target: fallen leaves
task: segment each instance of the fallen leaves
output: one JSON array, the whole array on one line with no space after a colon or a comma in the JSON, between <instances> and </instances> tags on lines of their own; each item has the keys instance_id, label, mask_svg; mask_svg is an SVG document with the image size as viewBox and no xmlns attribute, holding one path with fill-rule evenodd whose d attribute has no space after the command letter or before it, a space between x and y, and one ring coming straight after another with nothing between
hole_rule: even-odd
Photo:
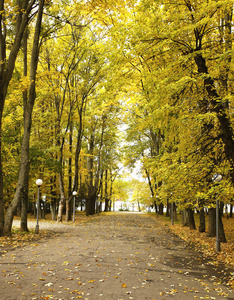
<instances>
[{"instance_id":1,"label":"fallen leaves","mask_svg":"<svg viewBox=\"0 0 234 300\"><path fill-rule=\"evenodd\" d=\"M169 226L171 231L187 242L194 246L195 250L203 252L206 257L213 258L213 264L223 263L230 266L234 266L234 236L233 227L234 219L229 219L223 218L223 222L225 230L225 232L228 242L221 244L221 250L218 254L215 249L216 243L216 238L207 237L207 233L201 233L196 230L191 230L187 227L183 227L182 225L178 224L171 225L169 220L165 219L166 218L157 217L160 223ZM197 226L198 228L198 223Z\"/></svg>"}]
</instances>

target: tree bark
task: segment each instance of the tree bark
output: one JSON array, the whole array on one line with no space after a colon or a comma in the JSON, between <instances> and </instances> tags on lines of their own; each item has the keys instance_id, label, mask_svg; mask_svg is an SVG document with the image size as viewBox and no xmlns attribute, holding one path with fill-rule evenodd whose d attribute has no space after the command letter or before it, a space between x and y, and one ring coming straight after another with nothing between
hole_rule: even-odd
<instances>
[{"instance_id":1,"label":"tree bark","mask_svg":"<svg viewBox=\"0 0 234 300\"><path fill-rule=\"evenodd\" d=\"M27 223L27 219L28 201L28 175L26 179L25 178L25 182L24 193L22 194L21 205L22 206L21 213L21 221L20 230L23 231L27 232L28 230ZM23 53L24 57L23 62L24 60L24 76L26 76L28 75L27 68L28 61L27 56L27 43L28 37L27 26L23 36ZM26 104L27 102L28 94L27 96L27 91L26 89L23 93L23 103Z\"/></svg>"},{"instance_id":2,"label":"tree bark","mask_svg":"<svg viewBox=\"0 0 234 300\"><path fill-rule=\"evenodd\" d=\"M188 219L187 212L185 209L181 212L182 218L182 226L186 227L187 225L188 227Z\"/></svg>"},{"instance_id":3,"label":"tree bark","mask_svg":"<svg viewBox=\"0 0 234 300\"><path fill-rule=\"evenodd\" d=\"M222 218L224 216L224 212L223 214L224 210L224 202L222 201L220 201L220 214Z\"/></svg>"},{"instance_id":4,"label":"tree bark","mask_svg":"<svg viewBox=\"0 0 234 300\"><path fill-rule=\"evenodd\" d=\"M83 133L83 115L85 111L86 96L83 96L80 108L78 108L79 116L79 126L77 135L77 139L75 157L75 173L73 185L73 191L77 191L78 187L79 166L80 150L81 152Z\"/></svg>"},{"instance_id":5,"label":"tree bark","mask_svg":"<svg viewBox=\"0 0 234 300\"><path fill-rule=\"evenodd\" d=\"M96 195L95 193L93 194L89 194L89 196L87 200L86 201L86 214L87 216L92 215L94 215L96 211L95 207L96 205Z\"/></svg>"},{"instance_id":6,"label":"tree bark","mask_svg":"<svg viewBox=\"0 0 234 300\"><path fill-rule=\"evenodd\" d=\"M163 203L160 203L159 206L159 215L163 215L164 214L163 211L164 206Z\"/></svg>"},{"instance_id":7,"label":"tree bark","mask_svg":"<svg viewBox=\"0 0 234 300\"><path fill-rule=\"evenodd\" d=\"M71 220L72 218L72 211L71 206L72 206L71 202L72 194L72 154L73 136L73 120L71 120L70 123L69 141L69 149L70 153L69 160L69 166L68 177L69 175L68 182L68 197L69 197L66 202L66 220L67 222ZM77 191L78 187L77 187L76 191Z\"/></svg>"},{"instance_id":8,"label":"tree bark","mask_svg":"<svg viewBox=\"0 0 234 300\"><path fill-rule=\"evenodd\" d=\"M206 236L211 237L215 237L216 235L216 209L214 208L210 208L209 211L209 220L208 235Z\"/></svg>"},{"instance_id":9,"label":"tree bark","mask_svg":"<svg viewBox=\"0 0 234 300\"><path fill-rule=\"evenodd\" d=\"M62 169L59 174L59 178L60 194L60 198L58 210L57 222L62 222L63 211L65 202L65 196L64 187L63 178L63 174Z\"/></svg>"},{"instance_id":10,"label":"tree bark","mask_svg":"<svg viewBox=\"0 0 234 300\"><path fill-rule=\"evenodd\" d=\"M195 230L196 228L194 217L194 213L193 209L190 208L186 208L186 210L188 218L188 225L191 230Z\"/></svg>"},{"instance_id":11,"label":"tree bark","mask_svg":"<svg viewBox=\"0 0 234 300\"><path fill-rule=\"evenodd\" d=\"M206 228L205 215L205 213L204 208L201 208L199 212L200 225L199 226L199 232L205 232Z\"/></svg>"},{"instance_id":12,"label":"tree bark","mask_svg":"<svg viewBox=\"0 0 234 300\"><path fill-rule=\"evenodd\" d=\"M105 210L104 210L105 212L109 211L109 205L108 192L108 188L107 190L108 184L108 171L106 168L105 173L105 187L104 191L105 197L104 195L105 203Z\"/></svg>"},{"instance_id":13,"label":"tree bark","mask_svg":"<svg viewBox=\"0 0 234 300\"><path fill-rule=\"evenodd\" d=\"M219 212L219 238L220 242L224 242L225 243L227 242L226 239L224 228L222 220L221 211L223 208L220 207Z\"/></svg>"},{"instance_id":14,"label":"tree bark","mask_svg":"<svg viewBox=\"0 0 234 300\"><path fill-rule=\"evenodd\" d=\"M55 188L56 176L53 176L50 180L50 187L51 199L50 203L51 217L53 221L56 221L56 195Z\"/></svg>"},{"instance_id":15,"label":"tree bark","mask_svg":"<svg viewBox=\"0 0 234 300\"><path fill-rule=\"evenodd\" d=\"M166 217L170 217L170 204L168 198L167 201L167 206L166 213Z\"/></svg>"}]
</instances>

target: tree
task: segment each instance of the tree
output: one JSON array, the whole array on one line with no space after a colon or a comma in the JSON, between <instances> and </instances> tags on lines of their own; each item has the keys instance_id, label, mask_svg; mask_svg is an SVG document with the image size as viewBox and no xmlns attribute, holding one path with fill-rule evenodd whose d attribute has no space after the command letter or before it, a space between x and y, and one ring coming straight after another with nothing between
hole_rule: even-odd
<instances>
[{"instance_id":1,"label":"tree","mask_svg":"<svg viewBox=\"0 0 234 300\"><path fill-rule=\"evenodd\" d=\"M21 159L19 173L18 182L14 198L7 209L4 226L4 235L11 235L11 229L12 225L13 217L18 205L22 199L22 197L27 197L26 193L28 193L28 186L29 164L29 145L31 129L32 114L35 101L36 97L36 74L38 62L39 54L39 43L41 27L42 18L44 5L44 1L41 0L39 4L37 20L35 27L34 39L32 49L31 62L30 77L30 81L29 94L28 99L25 94L24 101L24 134L22 142L21 151ZM22 226L22 230L27 230L27 224L23 223Z\"/></svg>"}]
</instances>

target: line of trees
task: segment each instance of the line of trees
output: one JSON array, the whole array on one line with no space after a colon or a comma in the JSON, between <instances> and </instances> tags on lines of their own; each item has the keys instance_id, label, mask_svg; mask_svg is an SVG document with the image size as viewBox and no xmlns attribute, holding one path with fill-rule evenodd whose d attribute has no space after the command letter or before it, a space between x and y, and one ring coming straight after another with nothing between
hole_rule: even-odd
<instances>
[{"instance_id":1,"label":"line of trees","mask_svg":"<svg viewBox=\"0 0 234 300\"><path fill-rule=\"evenodd\" d=\"M99 194L108 208L122 160L120 126L123 122L128 126L126 139L130 145L124 149L126 165L133 165L137 159L141 159L145 176L148 180L149 188L155 207L162 211L161 207L175 201L177 207L185 211L186 222L193 226L193 214L195 207L200 213L202 225L204 221L204 209L209 208L210 223L209 234L214 236L215 199L218 195L222 203L232 205L234 176L233 97L233 0L211 1L188 0L172 1L149 0L139 1L102 1L88 2L76 0L56 1L28 0L0 0L0 207L0 235L9 235L16 210L21 206L21 230L27 230L27 209L30 202L35 202L35 180L40 177L44 182L43 190L51 206L52 218L61 221L65 209L67 221L71 218L70 204L73 191L78 191L78 200L86 199L86 214L94 214L96 200ZM222 174L223 180L219 185L213 185L212 176L217 173ZM226 239L223 231L222 240Z\"/></svg>"},{"instance_id":2,"label":"line of trees","mask_svg":"<svg viewBox=\"0 0 234 300\"><path fill-rule=\"evenodd\" d=\"M233 1L192 1L188 0L174 1L148 1L136 4L134 17L129 19L128 26L129 35L125 45L129 49L125 54L126 63L132 73L132 79L131 83L135 88L129 91L129 113L132 119L128 131L128 139L131 143L131 154L128 158L129 163L134 163L136 159L141 159L150 190L157 208L162 212L161 206L166 206L173 201L179 209L185 211L184 217L184 224L188 224L191 229L195 227L193 215L195 209L200 212L201 221L199 231L205 231L204 214L204 209L209 208L209 236L215 236L215 200L217 196L221 202L220 210L222 213L224 204L229 204L232 212L234 175L233 170L234 139L233 132ZM215 185L212 180L213 174L222 174L223 180L219 185ZM220 240L226 241L225 234L222 229ZM220 219L220 229L223 221Z\"/></svg>"},{"instance_id":3,"label":"line of trees","mask_svg":"<svg viewBox=\"0 0 234 300\"><path fill-rule=\"evenodd\" d=\"M40 178L44 180L43 191L46 195L51 207L52 218L61 221L65 209L67 221L71 219L71 200L73 191L78 191L78 200L86 199L86 215L94 214L96 200L99 194L105 201L107 210L113 189L113 185L119 171L118 128L120 121L121 106L120 107L113 74L116 67L111 59L111 42L107 41L108 26L102 24L94 18L95 7L85 5L79 1L32 1L19 0L15 1L0 1L0 86L1 149L0 156L0 235L10 235L14 216L19 207L21 212L21 230L27 231L27 216L29 201L35 203L35 179Z\"/></svg>"}]
</instances>

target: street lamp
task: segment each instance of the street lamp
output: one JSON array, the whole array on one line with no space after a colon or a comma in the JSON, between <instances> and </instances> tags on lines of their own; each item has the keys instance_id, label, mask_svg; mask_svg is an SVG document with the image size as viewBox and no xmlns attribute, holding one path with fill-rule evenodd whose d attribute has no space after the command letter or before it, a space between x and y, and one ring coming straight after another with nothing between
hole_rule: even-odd
<instances>
[{"instance_id":1,"label":"street lamp","mask_svg":"<svg viewBox=\"0 0 234 300\"><path fill-rule=\"evenodd\" d=\"M219 230L219 201L217 196L216 201L216 252L219 252L220 251L220 247ZM221 182L222 178L222 175L218 174L216 174L212 177L212 181L215 183L217 183Z\"/></svg>"},{"instance_id":2,"label":"street lamp","mask_svg":"<svg viewBox=\"0 0 234 300\"><path fill-rule=\"evenodd\" d=\"M73 208L73 222L75 222L75 197L77 194L76 190L75 192L74 190L73 193L72 193L74 197Z\"/></svg>"},{"instance_id":3,"label":"street lamp","mask_svg":"<svg viewBox=\"0 0 234 300\"><path fill-rule=\"evenodd\" d=\"M38 187L38 192L37 207L37 221L35 229L35 234L38 234L39 232L39 224L38 220L39 218L39 214L40 198L40 187L43 183L44 182L40 179L38 179L36 180L36 184Z\"/></svg>"}]
</instances>

